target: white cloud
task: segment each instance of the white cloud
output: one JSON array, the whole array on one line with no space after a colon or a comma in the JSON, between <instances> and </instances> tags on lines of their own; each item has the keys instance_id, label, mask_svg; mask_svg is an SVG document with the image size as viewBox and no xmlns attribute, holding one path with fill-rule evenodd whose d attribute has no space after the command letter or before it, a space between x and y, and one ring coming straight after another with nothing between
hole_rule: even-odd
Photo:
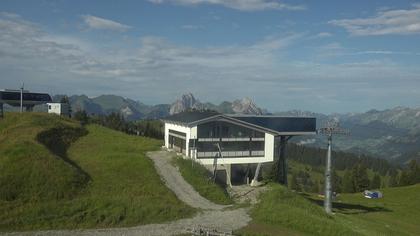
<instances>
[{"instance_id":1,"label":"white cloud","mask_svg":"<svg viewBox=\"0 0 420 236\"><path fill-rule=\"evenodd\" d=\"M399 93L401 97L410 96L410 100L420 100L420 95L414 92L408 93L419 84L418 75L420 66L402 66L390 60L346 61L340 64L334 60L330 63L316 63L307 58L303 61L294 61L287 57L291 46L305 43L305 35L299 34L284 35L280 37L268 37L259 41L245 45L223 45L202 47L177 44L160 37L143 37L138 45L133 39L132 45L117 46L113 43L100 48L93 42L67 36L48 33L42 30L41 26L25 20L18 16L0 14L0 85L9 88L17 87L24 80L31 90L70 94L83 93L92 96L103 94L115 94L137 99L150 104L169 102L187 88L205 101L211 101L249 96L271 109L299 109L302 104L314 110L332 109L336 111L347 109L346 105L360 103L356 98L371 99L379 95L382 102L392 97L392 101L397 100L392 94ZM324 46L322 50L338 53L353 53L336 42ZM359 88L373 88L375 91L364 91Z\"/></svg>"},{"instance_id":2,"label":"white cloud","mask_svg":"<svg viewBox=\"0 0 420 236\"><path fill-rule=\"evenodd\" d=\"M133 27L126 25L114 21L90 15L84 15L82 17L87 26L92 29L107 30L118 31L122 31L120 32L126 31Z\"/></svg>"},{"instance_id":3,"label":"white cloud","mask_svg":"<svg viewBox=\"0 0 420 236\"><path fill-rule=\"evenodd\" d=\"M328 23L345 28L350 34L359 36L376 35L401 34L401 35L416 34L420 34L420 5L413 5L413 8L408 10L387 10L379 11L374 17L366 18L346 19L328 21L330 22Z\"/></svg>"},{"instance_id":4,"label":"white cloud","mask_svg":"<svg viewBox=\"0 0 420 236\"><path fill-rule=\"evenodd\" d=\"M190 25L182 25L181 27L182 29L191 30L195 30L204 29L204 26L200 25L192 25L188 24Z\"/></svg>"},{"instance_id":5,"label":"white cloud","mask_svg":"<svg viewBox=\"0 0 420 236\"><path fill-rule=\"evenodd\" d=\"M323 38L330 37L333 35L331 33L327 32L322 32L318 33L315 37L318 38Z\"/></svg>"},{"instance_id":6,"label":"white cloud","mask_svg":"<svg viewBox=\"0 0 420 236\"><path fill-rule=\"evenodd\" d=\"M302 5L295 5L283 3L279 1L275 0L148 0L153 3L160 4L168 2L176 4L187 5L196 5L203 4L220 5L229 8L242 11L249 11L272 10L302 10L307 9Z\"/></svg>"}]
</instances>

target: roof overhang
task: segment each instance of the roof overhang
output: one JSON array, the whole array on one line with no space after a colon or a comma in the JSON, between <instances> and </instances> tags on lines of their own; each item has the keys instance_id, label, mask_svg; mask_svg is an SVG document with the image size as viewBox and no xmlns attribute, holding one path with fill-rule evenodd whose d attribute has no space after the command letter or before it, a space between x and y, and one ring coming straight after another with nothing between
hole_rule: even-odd
<instances>
[{"instance_id":1,"label":"roof overhang","mask_svg":"<svg viewBox=\"0 0 420 236\"><path fill-rule=\"evenodd\" d=\"M271 134L275 136L289 136L312 135L316 135L316 129L312 131L290 131L282 132L271 129L257 125L244 121L235 118L228 115L220 114L212 116L203 119L188 123L174 121L165 119L160 120L166 123L170 123L187 127L194 127L204 123L215 121L221 121L230 123L258 131ZM277 117L280 118L282 117ZM288 117L291 118L293 117Z\"/></svg>"},{"instance_id":2,"label":"roof overhang","mask_svg":"<svg viewBox=\"0 0 420 236\"><path fill-rule=\"evenodd\" d=\"M22 96L22 100L23 106L30 106L47 103L47 102L51 102L52 100L50 95L45 93L33 93L25 91L23 91ZM20 106L21 93L18 89L18 91L10 90L6 90L4 91L0 91L0 103L5 103L12 106Z\"/></svg>"}]
</instances>

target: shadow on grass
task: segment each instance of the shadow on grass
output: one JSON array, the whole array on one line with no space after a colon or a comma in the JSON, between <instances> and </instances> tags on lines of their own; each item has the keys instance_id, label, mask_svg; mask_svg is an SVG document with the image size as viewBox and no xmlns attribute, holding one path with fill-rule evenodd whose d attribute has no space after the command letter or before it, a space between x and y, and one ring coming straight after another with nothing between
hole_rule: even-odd
<instances>
[{"instance_id":1,"label":"shadow on grass","mask_svg":"<svg viewBox=\"0 0 420 236\"><path fill-rule=\"evenodd\" d=\"M67 150L73 142L74 143L79 138L88 134L88 131L83 127L77 128L68 127L61 125L45 131L38 134L37 137L38 142L39 142L45 146L54 154L70 165L81 173L85 178L84 182L86 183L91 180L91 176L86 172L76 163L67 156Z\"/></svg>"},{"instance_id":2,"label":"shadow on grass","mask_svg":"<svg viewBox=\"0 0 420 236\"><path fill-rule=\"evenodd\" d=\"M333 202L332 207L333 205L333 211L338 213L347 214L360 214L374 212L392 212L392 211L384 207L378 206L367 206L359 204L355 204L339 202ZM310 196L306 194L302 194L303 196L312 202L318 205L323 207L324 203L324 199L314 199L310 197Z\"/></svg>"}]
</instances>

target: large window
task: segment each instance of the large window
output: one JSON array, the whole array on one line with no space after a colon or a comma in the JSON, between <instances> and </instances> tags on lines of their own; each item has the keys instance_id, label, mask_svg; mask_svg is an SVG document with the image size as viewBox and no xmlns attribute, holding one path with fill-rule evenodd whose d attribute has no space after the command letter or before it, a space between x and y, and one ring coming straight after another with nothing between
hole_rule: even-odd
<instances>
[{"instance_id":1,"label":"large window","mask_svg":"<svg viewBox=\"0 0 420 236\"><path fill-rule=\"evenodd\" d=\"M197 158L213 158L219 155L219 150L217 145L220 145L223 157L257 157L264 156L264 133L238 125L227 122L220 121L210 122L203 124L197 126L197 134L198 138L195 143L197 150Z\"/></svg>"},{"instance_id":2,"label":"large window","mask_svg":"<svg viewBox=\"0 0 420 236\"><path fill-rule=\"evenodd\" d=\"M214 121L216 122L210 122L203 124L199 125L197 130L199 138L250 138L248 137L257 138L264 138L264 133L247 128L237 125L226 122Z\"/></svg>"},{"instance_id":3,"label":"large window","mask_svg":"<svg viewBox=\"0 0 420 236\"><path fill-rule=\"evenodd\" d=\"M220 146L223 157L237 157L260 156L264 156L264 141L250 141L246 142L236 141L230 142L197 142L196 145L198 157L213 157L219 154L218 144Z\"/></svg>"},{"instance_id":4,"label":"large window","mask_svg":"<svg viewBox=\"0 0 420 236\"><path fill-rule=\"evenodd\" d=\"M186 144L186 140L182 139L178 137L172 136L174 135L169 135L169 142L170 148L174 149L175 151L184 153L185 155Z\"/></svg>"}]
</instances>

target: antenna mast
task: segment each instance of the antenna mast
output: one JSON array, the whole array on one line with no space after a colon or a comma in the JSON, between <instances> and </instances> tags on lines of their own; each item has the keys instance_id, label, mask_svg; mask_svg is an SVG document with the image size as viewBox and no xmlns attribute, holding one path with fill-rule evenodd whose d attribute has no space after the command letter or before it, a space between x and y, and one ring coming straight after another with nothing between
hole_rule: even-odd
<instances>
[{"instance_id":1,"label":"antenna mast","mask_svg":"<svg viewBox=\"0 0 420 236\"><path fill-rule=\"evenodd\" d=\"M324 206L326 213L331 214L332 212L332 195L331 172L331 164L332 166L331 160L332 140L332 136L335 135L349 135L349 131L345 129L343 129L339 126L339 122L336 120L329 120L331 121L327 121L325 125L320 130L319 128L319 133L320 133L327 136L328 138L328 144L327 159L325 173L325 185L324 202Z\"/></svg>"}]
</instances>

